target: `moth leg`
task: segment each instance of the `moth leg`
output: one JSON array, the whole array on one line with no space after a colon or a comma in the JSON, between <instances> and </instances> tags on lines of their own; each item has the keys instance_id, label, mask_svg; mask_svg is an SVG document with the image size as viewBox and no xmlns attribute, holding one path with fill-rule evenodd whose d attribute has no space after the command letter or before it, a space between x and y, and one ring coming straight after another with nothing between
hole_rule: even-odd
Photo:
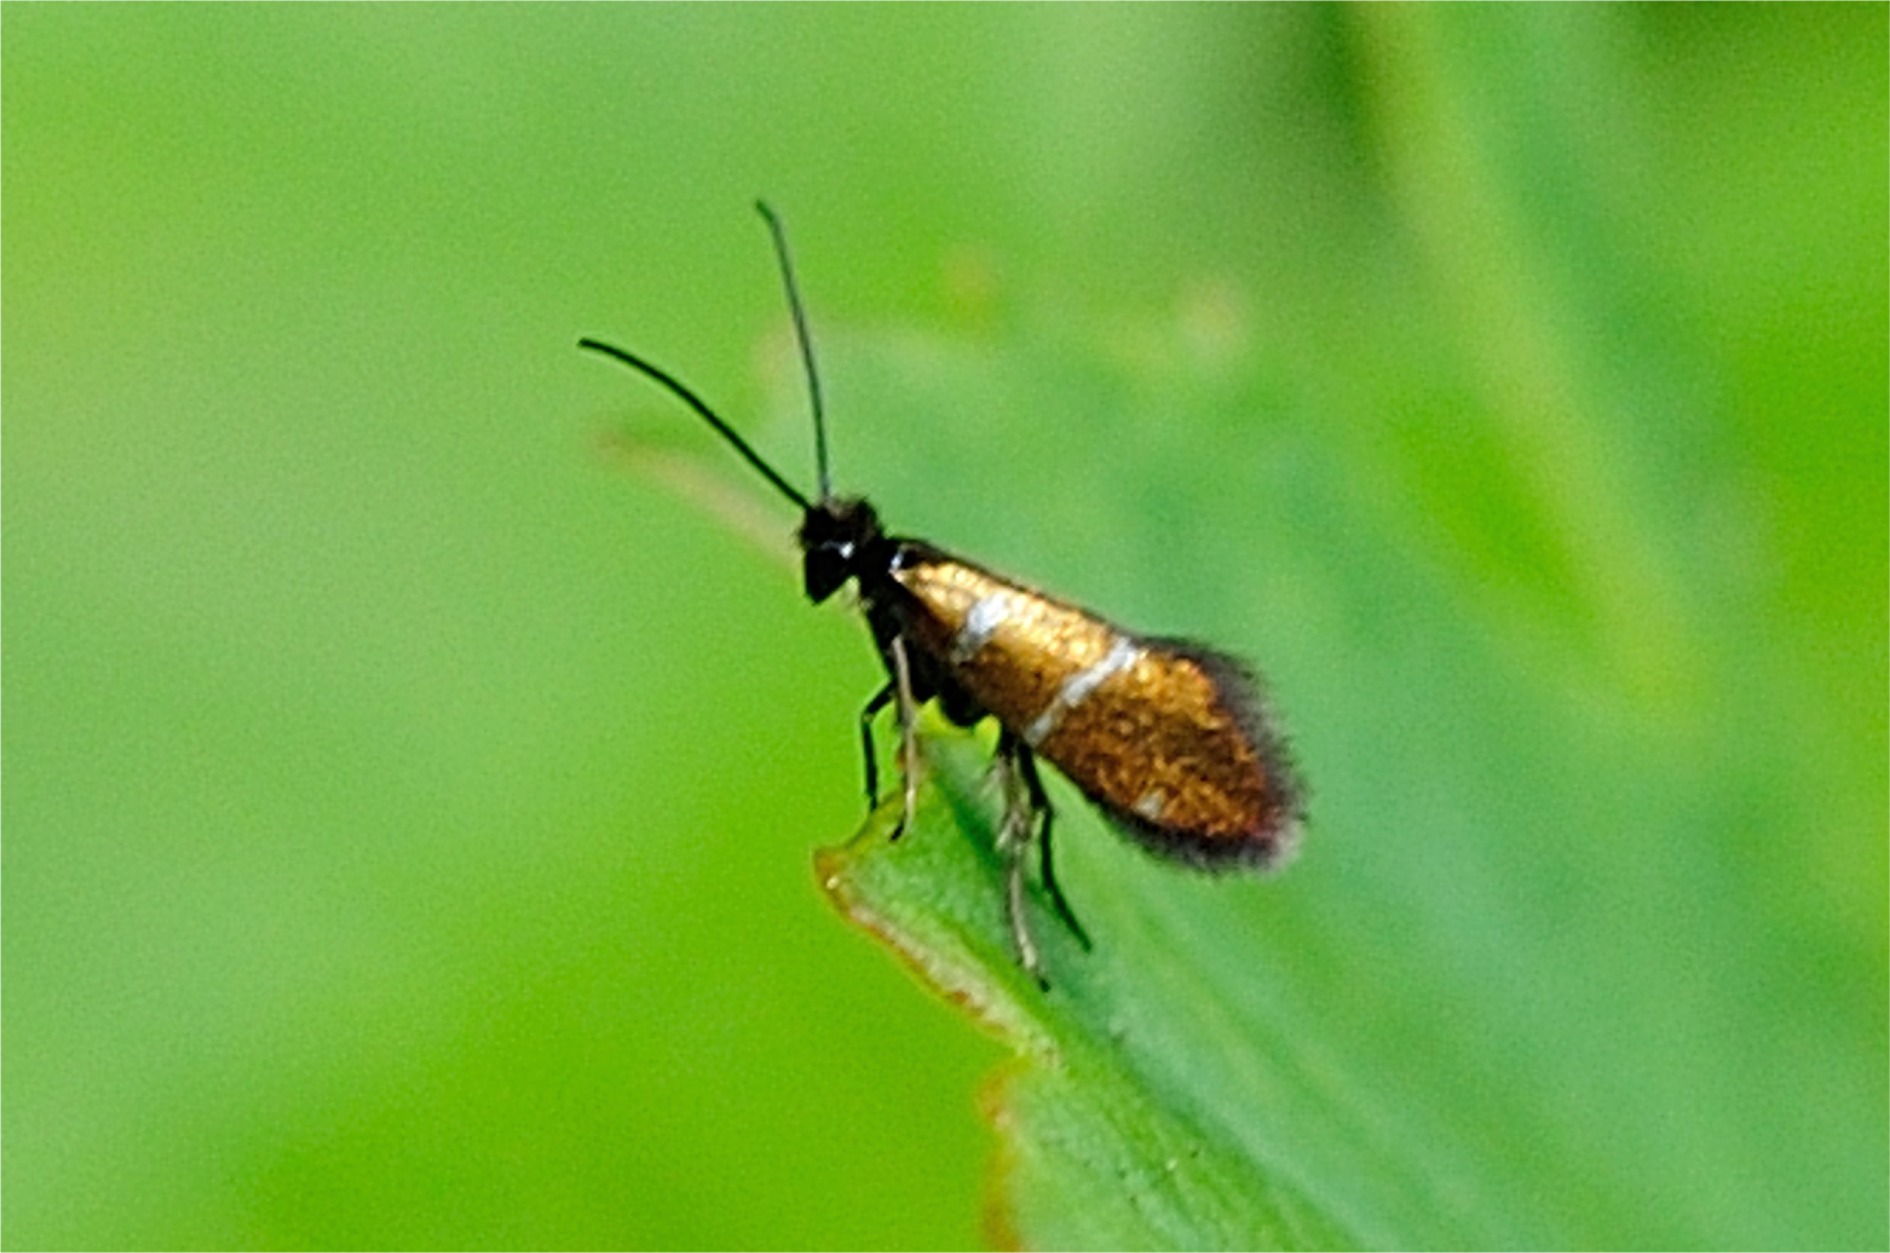
<instances>
[{"instance_id":1,"label":"moth leg","mask_svg":"<svg viewBox=\"0 0 1890 1253\"><path fill-rule=\"evenodd\" d=\"M1084 949L1088 951L1094 948L1085 929L1078 920L1056 880L1053 869L1051 832L1055 813L1036 767L1035 754L1028 744L1020 740L1014 745L1020 774L1026 786L1031 807L1042 818L1038 834L1040 874L1043 886L1055 910Z\"/></svg>"},{"instance_id":2,"label":"moth leg","mask_svg":"<svg viewBox=\"0 0 1890 1253\"><path fill-rule=\"evenodd\" d=\"M910 665L903 637L894 635L888 648L893 664L894 678L893 687L896 695L901 727L904 783L902 812L899 822L889 838L896 841L911 824L916 810L916 797L919 762L915 727L916 705L913 694Z\"/></svg>"},{"instance_id":3,"label":"moth leg","mask_svg":"<svg viewBox=\"0 0 1890 1253\"><path fill-rule=\"evenodd\" d=\"M1042 969L1041 957L1029 930L1026 911L1025 878L1025 861L1037 810L1025 777L1019 750L1024 745L1005 731L1000 737L995 765L1004 797L1004 813L997 835L997 847L1005 866L1007 916L1020 965L1046 991L1049 985Z\"/></svg>"},{"instance_id":4,"label":"moth leg","mask_svg":"<svg viewBox=\"0 0 1890 1253\"><path fill-rule=\"evenodd\" d=\"M872 725L875 716L892 700L895 690L893 683L889 682L869 700L861 711L859 724L864 754L866 795L869 803L869 814L878 808L878 771Z\"/></svg>"}]
</instances>

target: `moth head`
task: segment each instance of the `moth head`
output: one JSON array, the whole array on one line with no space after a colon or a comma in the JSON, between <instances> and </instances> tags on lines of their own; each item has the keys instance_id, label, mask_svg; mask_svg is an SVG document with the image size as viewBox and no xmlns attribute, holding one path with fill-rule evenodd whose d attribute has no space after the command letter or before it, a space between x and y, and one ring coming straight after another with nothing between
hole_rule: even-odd
<instances>
[{"instance_id":1,"label":"moth head","mask_svg":"<svg viewBox=\"0 0 1890 1253\"><path fill-rule=\"evenodd\" d=\"M856 578L868 553L884 535L876 514L870 504L860 498L831 498L822 500L806 511L797 537L804 554L804 587L809 600L817 605L832 596L849 578Z\"/></svg>"}]
</instances>

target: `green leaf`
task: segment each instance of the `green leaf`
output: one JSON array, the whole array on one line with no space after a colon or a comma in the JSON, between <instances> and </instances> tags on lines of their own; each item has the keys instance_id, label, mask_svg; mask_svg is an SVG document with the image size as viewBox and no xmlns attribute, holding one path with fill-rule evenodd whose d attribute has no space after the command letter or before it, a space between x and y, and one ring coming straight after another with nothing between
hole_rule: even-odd
<instances>
[{"instance_id":1,"label":"green leaf","mask_svg":"<svg viewBox=\"0 0 1890 1253\"><path fill-rule=\"evenodd\" d=\"M1535 457L1457 460L1453 445L1518 419L1416 393L1403 414L1314 409L1304 376L1264 358L1234 317L1228 345L1205 356L1189 312L1113 335L1018 317L993 344L888 336L828 337L855 411L898 416L848 430L848 462L866 464L889 522L1148 631L1193 633L1261 662L1313 793L1310 829L1299 860L1275 877L1197 875L1130 848L1057 779L1059 879L1097 946L1087 955L1038 907L1052 991L1038 993L1009 953L978 742L934 732L919 827L893 845L881 819L820 865L829 892L931 984L1019 1050L989 1101L1002 1140L992 1228L1000 1242L1034 1247L1517 1246L1871 1242L1883 1163L1882 936L1880 851L1864 813L1877 765L1837 743L1838 711L1802 702L1810 649L1780 646L1785 620L1740 566L1752 550L1723 496L1741 476L1738 448L1601 401L1568 402L1553 418L1581 474L1547 492ZM1647 389L1684 364L1642 363Z\"/></svg>"},{"instance_id":2,"label":"green leaf","mask_svg":"<svg viewBox=\"0 0 1890 1253\"><path fill-rule=\"evenodd\" d=\"M1360 234L1355 287L1308 291L1283 315L1210 282L1184 290L1173 321L1091 327L1054 297L1004 313L987 341L875 337L831 344L852 424L838 439L891 523L1146 630L1195 634L1262 662L1312 789L1312 821L1300 861L1274 880L1195 877L1129 850L1064 790L1058 876L1098 946L1085 956L1043 915L1054 990L1038 996L1009 959L975 769L934 739L936 795L911 850L863 839L824 876L919 971L1020 1049L992 1104L1002 1138L997 1231L1027 1246L1881 1246L1886 1237L1884 548L1883 187L1857 183L1854 218L1801 197L1798 226L1712 172L1734 159L1708 125L1670 124L1662 183L1605 113L1637 88L1624 48L1566 13L1368 10L1357 39L1390 215ZM1881 169L1881 124L1830 136L1820 169ZM1325 327L1325 343L1369 327L1348 359L1296 357L1300 321ZM1693 186L1694 198L1631 200L1662 185ZM1812 168L1795 145L1780 170Z\"/></svg>"}]
</instances>

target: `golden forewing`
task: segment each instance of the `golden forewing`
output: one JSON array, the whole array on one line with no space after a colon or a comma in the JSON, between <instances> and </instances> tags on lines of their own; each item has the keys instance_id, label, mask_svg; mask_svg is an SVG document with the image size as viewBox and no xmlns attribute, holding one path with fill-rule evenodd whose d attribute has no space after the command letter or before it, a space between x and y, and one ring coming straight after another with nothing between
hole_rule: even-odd
<instances>
[{"instance_id":1,"label":"golden forewing","mask_svg":"<svg viewBox=\"0 0 1890 1253\"><path fill-rule=\"evenodd\" d=\"M1150 842L1181 841L1202 860L1269 859L1290 836L1296 802L1291 779L1238 666L1199 649L1128 635L1097 617L953 558L911 564L894 575L917 601L911 626L916 644L949 666L952 676L980 705L1045 756L1094 800Z\"/></svg>"},{"instance_id":2,"label":"golden forewing","mask_svg":"<svg viewBox=\"0 0 1890 1253\"><path fill-rule=\"evenodd\" d=\"M1251 736L1200 661L1150 644L1134 663L1109 679L1067 712L1039 746L1043 754L1089 794L1154 826L1188 832L1203 840L1241 842L1271 825L1271 781Z\"/></svg>"}]
</instances>

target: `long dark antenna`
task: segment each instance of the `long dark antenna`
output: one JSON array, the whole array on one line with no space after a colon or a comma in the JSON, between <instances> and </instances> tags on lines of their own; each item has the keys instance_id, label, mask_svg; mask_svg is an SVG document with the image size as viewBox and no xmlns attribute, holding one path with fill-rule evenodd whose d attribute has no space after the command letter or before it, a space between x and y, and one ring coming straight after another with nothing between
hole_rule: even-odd
<instances>
[{"instance_id":1,"label":"long dark antenna","mask_svg":"<svg viewBox=\"0 0 1890 1253\"><path fill-rule=\"evenodd\" d=\"M609 356L654 380L686 403L702 417L779 491L805 512L813 508L813 504L799 491L791 485L693 391L665 370L625 350L587 337L579 340L579 347Z\"/></svg>"},{"instance_id":2,"label":"long dark antenna","mask_svg":"<svg viewBox=\"0 0 1890 1253\"><path fill-rule=\"evenodd\" d=\"M765 201L756 200L756 208L766 221L771 231L808 381L815 428L819 498L824 502L832 496L822 394L803 307L798 290L784 228L778 216Z\"/></svg>"}]
</instances>

